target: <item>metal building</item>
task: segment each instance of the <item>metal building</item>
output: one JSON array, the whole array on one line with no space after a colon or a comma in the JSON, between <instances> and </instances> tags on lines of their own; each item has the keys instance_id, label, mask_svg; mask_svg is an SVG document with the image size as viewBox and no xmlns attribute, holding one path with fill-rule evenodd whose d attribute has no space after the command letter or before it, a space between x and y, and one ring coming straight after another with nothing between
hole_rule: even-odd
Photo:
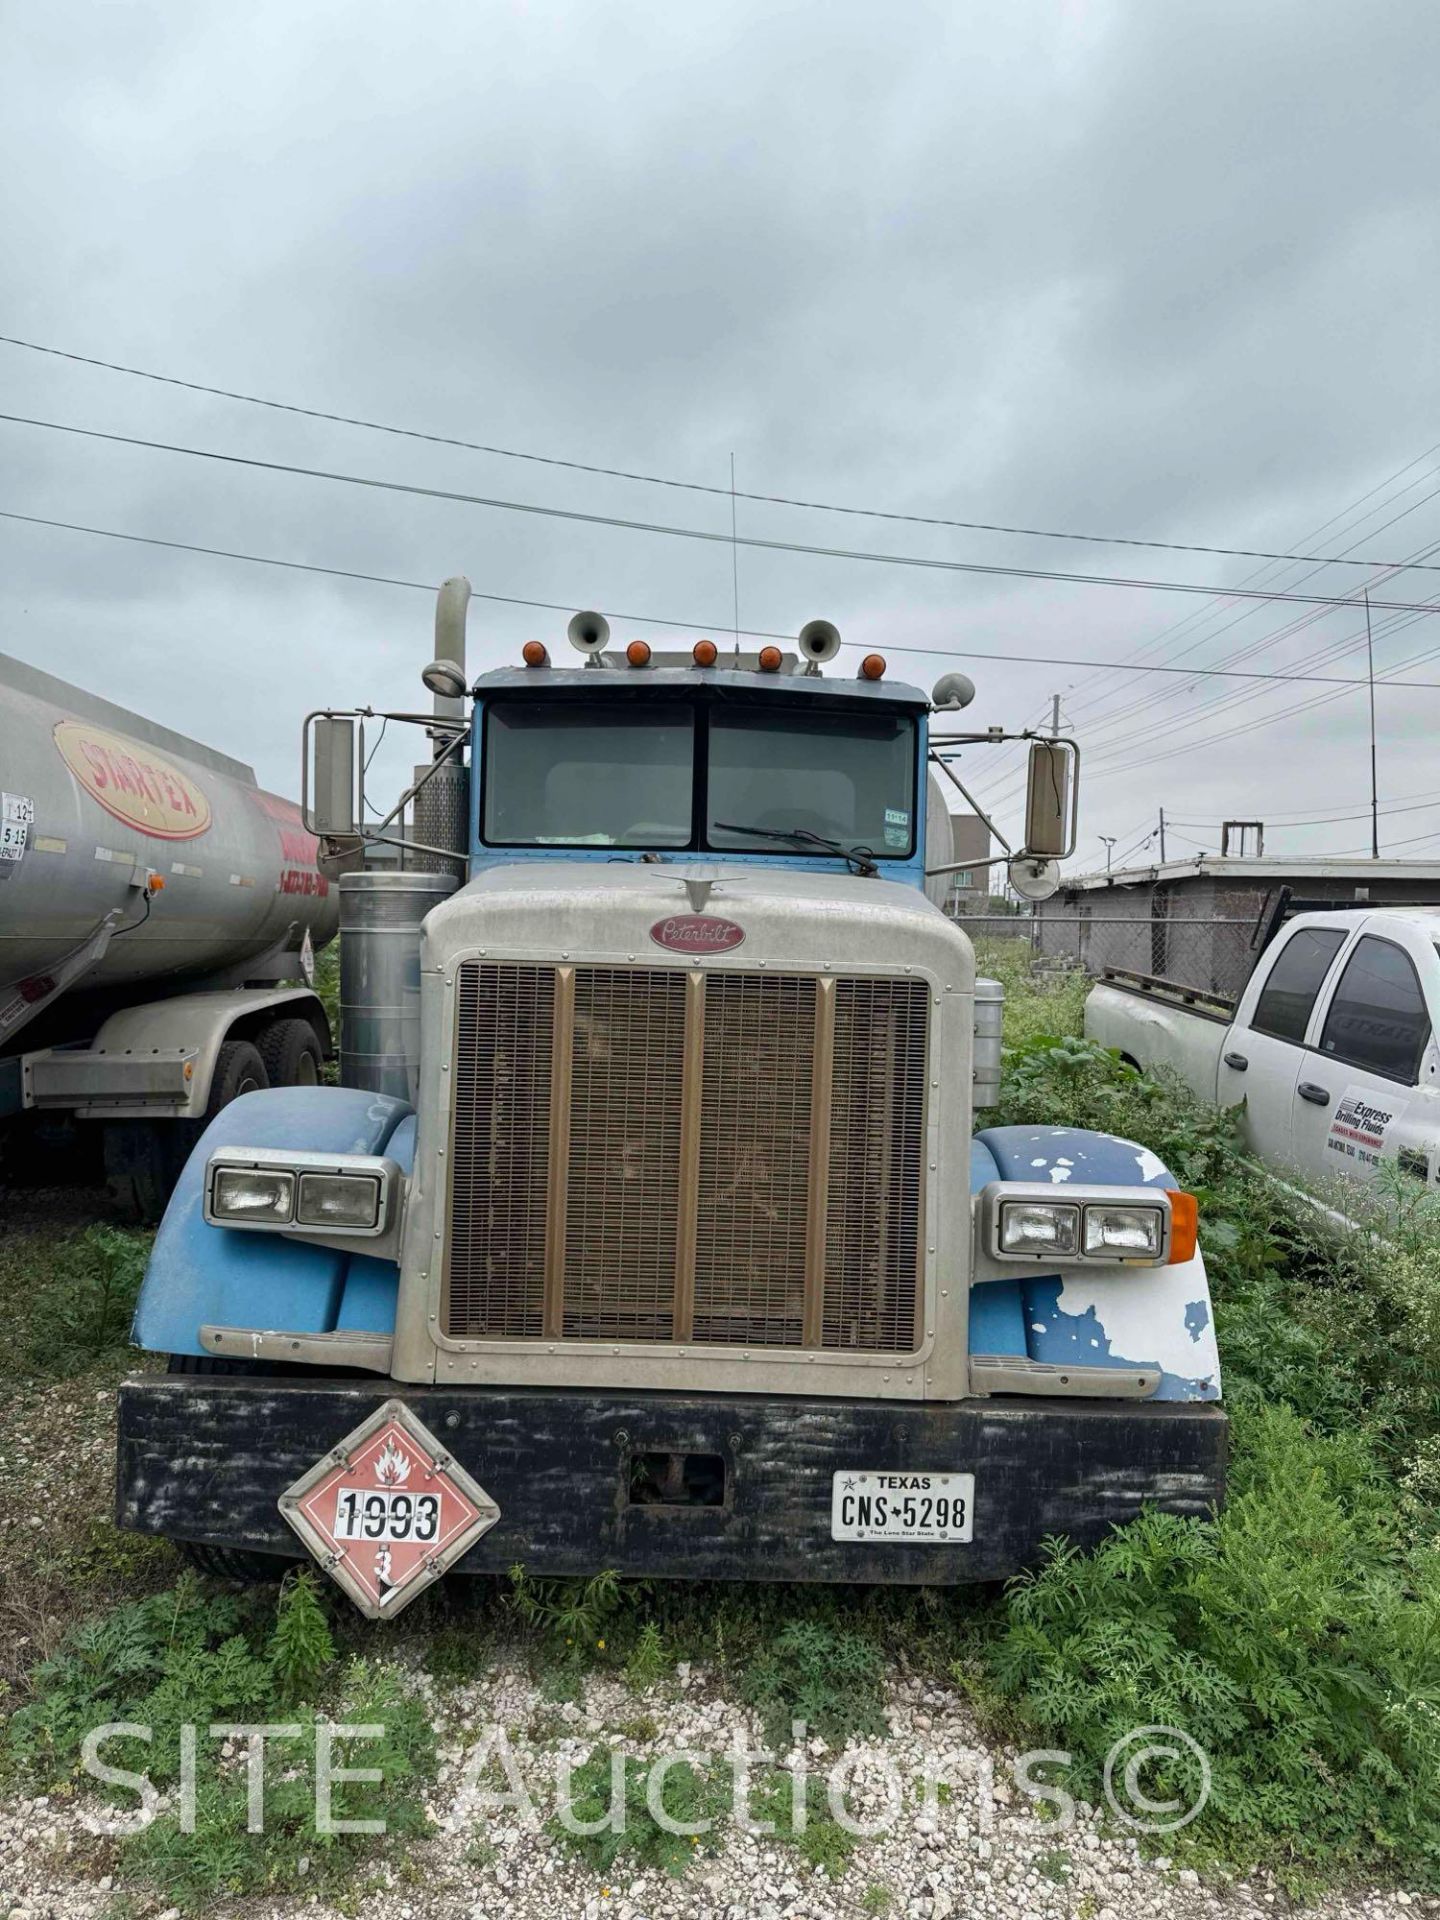
<instances>
[{"instance_id":1,"label":"metal building","mask_svg":"<svg viewBox=\"0 0 1440 1920\"><path fill-rule=\"evenodd\" d=\"M1035 906L1033 920L1023 924L1037 953L1075 962L1096 975L1113 968L1163 978L1209 993L1237 996L1249 972L1267 920L1287 888L1289 911L1335 906L1440 903L1440 865L1433 860L1307 859L1290 856L1227 858L1203 855L1193 859L1068 878L1053 897ZM1014 921L985 927L987 932L1019 932Z\"/></svg>"}]
</instances>

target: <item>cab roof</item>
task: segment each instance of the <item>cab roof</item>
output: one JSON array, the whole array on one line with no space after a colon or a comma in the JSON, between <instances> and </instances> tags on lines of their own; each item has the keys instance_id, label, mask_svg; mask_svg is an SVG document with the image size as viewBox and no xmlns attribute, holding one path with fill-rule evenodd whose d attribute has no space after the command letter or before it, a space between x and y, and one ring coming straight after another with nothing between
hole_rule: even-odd
<instances>
[{"instance_id":1,"label":"cab roof","mask_svg":"<svg viewBox=\"0 0 1440 1920\"><path fill-rule=\"evenodd\" d=\"M480 675L474 684L474 695L483 700L496 693L523 692L533 696L565 695L608 700L671 694L703 693L716 700L786 699L826 707L875 707L912 712L928 712L931 700L920 689L903 683L790 673L775 673L726 668L617 666L610 668L504 667Z\"/></svg>"}]
</instances>

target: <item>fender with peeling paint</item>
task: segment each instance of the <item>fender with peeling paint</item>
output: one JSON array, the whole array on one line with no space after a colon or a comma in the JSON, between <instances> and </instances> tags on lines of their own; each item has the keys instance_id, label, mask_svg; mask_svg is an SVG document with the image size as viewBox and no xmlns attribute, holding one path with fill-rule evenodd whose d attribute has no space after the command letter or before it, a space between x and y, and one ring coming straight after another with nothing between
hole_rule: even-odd
<instances>
[{"instance_id":1,"label":"fender with peeling paint","mask_svg":"<svg viewBox=\"0 0 1440 1920\"><path fill-rule=\"evenodd\" d=\"M1198 1250L1191 1260L1159 1268L1116 1267L1113 1272L1073 1265L1056 1274L979 1282L971 1293L970 1352L1009 1355L1056 1365L1160 1368L1162 1377L1156 1400L1212 1401L1220 1398L1220 1367L1203 1256ZM1069 1128L1002 1127L983 1130L972 1144L972 1191L995 1179L1064 1184L1177 1188L1180 1184L1150 1149L1110 1135Z\"/></svg>"},{"instance_id":2,"label":"fender with peeling paint","mask_svg":"<svg viewBox=\"0 0 1440 1920\"><path fill-rule=\"evenodd\" d=\"M200 1354L199 1329L204 1324L272 1328L306 1333L332 1331L339 1325L387 1332L393 1329L398 1273L393 1264L290 1240L279 1234L244 1233L211 1226L203 1218L204 1178L209 1157L219 1148L263 1145L267 1148L391 1155L408 1170L414 1149L414 1116L406 1102L351 1089L292 1087L254 1092L229 1103L213 1120L187 1161L158 1231L137 1306L132 1337L140 1348L171 1354Z\"/></svg>"}]
</instances>

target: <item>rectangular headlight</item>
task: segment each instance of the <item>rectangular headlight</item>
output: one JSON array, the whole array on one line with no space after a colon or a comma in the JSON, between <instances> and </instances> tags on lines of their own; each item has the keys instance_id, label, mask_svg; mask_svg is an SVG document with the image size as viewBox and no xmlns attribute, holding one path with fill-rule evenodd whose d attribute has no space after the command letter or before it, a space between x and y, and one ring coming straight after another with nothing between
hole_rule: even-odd
<instances>
[{"instance_id":1,"label":"rectangular headlight","mask_svg":"<svg viewBox=\"0 0 1440 1920\"><path fill-rule=\"evenodd\" d=\"M1027 1201L1002 1204L1000 1208L1000 1248L1005 1253L1072 1254L1077 1250L1079 1233L1079 1207Z\"/></svg>"},{"instance_id":2,"label":"rectangular headlight","mask_svg":"<svg viewBox=\"0 0 1440 1920\"><path fill-rule=\"evenodd\" d=\"M293 1210L295 1180L292 1173L280 1170L232 1167L216 1168L213 1179L210 1204L212 1214L217 1219L259 1224L289 1223Z\"/></svg>"},{"instance_id":3,"label":"rectangular headlight","mask_svg":"<svg viewBox=\"0 0 1440 1920\"><path fill-rule=\"evenodd\" d=\"M1084 1214L1084 1250L1087 1255L1126 1259L1155 1260L1161 1252L1164 1235L1164 1213L1156 1207L1129 1207L1105 1205L1086 1207Z\"/></svg>"},{"instance_id":4,"label":"rectangular headlight","mask_svg":"<svg viewBox=\"0 0 1440 1920\"><path fill-rule=\"evenodd\" d=\"M295 1222L300 1226L369 1229L376 1225L379 1217L380 1182L372 1176L305 1172L301 1174Z\"/></svg>"}]
</instances>

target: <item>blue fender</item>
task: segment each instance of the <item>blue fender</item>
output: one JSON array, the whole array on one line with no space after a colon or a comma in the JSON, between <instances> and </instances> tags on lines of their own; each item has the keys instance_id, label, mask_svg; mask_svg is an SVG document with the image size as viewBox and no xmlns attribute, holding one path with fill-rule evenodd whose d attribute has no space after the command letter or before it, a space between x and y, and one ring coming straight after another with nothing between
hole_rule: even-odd
<instances>
[{"instance_id":1,"label":"blue fender","mask_svg":"<svg viewBox=\"0 0 1440 1920\"><path fill-rule=\"evenodd\" d=\"M1022 1356L1044 1364L1161 1369L1157 1400L1210 1401L1220 1398L1220 1366L1204 1258L1198 1250L1191 1260L1159 1268L1071 1269L1066 1273L978 1283L971 1293L970 1352ZM1004 1127L982 1130L973 1143L972 1192L994 1179L1039 1182L1177 1189L1180 1184L1151 1150L1114 1136L1071 1128Z\"/></svg>"},{"instance_id":2,"label":"blue fender","mask_svg":"<svg viewBox=\"0 0 1440 1920\"><path fill-rule=\"evenodd\" d=\"M142 1349L174 1354L200 1354L199 1329L204 1324L326 1332L340 1324L393 1329L398 1270L389 1263L290 1240L279 1234L241 1232L212 1226L203 1219L204 1177L209 1157L220 1147L256 1147L370 1154L388 1152L408 1169L414 1148L414 1116L405 1102L352 1089L292 1087L254 1092L229 1103L212 1121L186 1163L159 1228L138 1301L131 1339ZM350 1300L354 1272L357 1308L362 1296L381 1318L375 1321L342 1319ZM383 1281L389 1275L388 1319Z\"/></svg>"}]
</instances>

